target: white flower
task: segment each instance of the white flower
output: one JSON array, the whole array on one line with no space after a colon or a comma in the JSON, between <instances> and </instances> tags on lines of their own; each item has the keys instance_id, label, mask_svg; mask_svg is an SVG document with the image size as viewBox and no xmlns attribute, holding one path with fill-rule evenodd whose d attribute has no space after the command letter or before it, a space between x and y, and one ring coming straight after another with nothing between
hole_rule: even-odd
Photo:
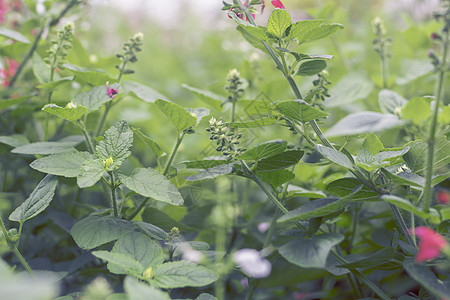
<instances>
[{"instance_id":1,"label":"white flower","mask_svg":"<svg viewBox=\"0 0 450 300\"><path fill-rule=\"evenodd\" d=\"M270 225L270 223L268 222L262 222L264 223L259 223L257 227L259 232L263 233L267 231L269 229Z\"/></svg>"},{"instance_id":2,"label":"white flower","mask_svg":"<svg viewBox=\"0 0 450 300\"><path fill-rule=\"evenodd\" d=\"M271 263L267 260L262 258L260 253L253 249L241 249L233 254L233 259L236 264L240 267L243 272L252 277L258 278L262 278L266 277L270 274L271 270Z\"/></svg>"}]
</instances>

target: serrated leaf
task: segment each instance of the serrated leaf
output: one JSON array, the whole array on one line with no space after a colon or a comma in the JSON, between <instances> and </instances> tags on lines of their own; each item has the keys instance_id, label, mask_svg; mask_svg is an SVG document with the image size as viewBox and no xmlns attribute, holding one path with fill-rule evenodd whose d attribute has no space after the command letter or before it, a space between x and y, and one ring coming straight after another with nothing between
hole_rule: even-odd
<instances>
[{"instance_id":1,"label":"serrated leaf","mask_svg":"<svg viewBox=\"0 0 450 300\"><path fill-rule=\"evenodd\" d=\"M133 133L126 121L120 121L116 123L104 133L104 140L97 145L96 150L97 155L100 159L105 160L112 158L113 162L108 169L112 170L119 167L122 163L131 153L130 149L133 144Z\"/></svg>"},{"instance_id":2,"label":"serrated leaf","mask_svg":"<svg viewBox=\"0 0 450 300\"><path fill-rule=\"evenodd\" d=\"M331 182L325 187L325 191L330 194L335 195L340 197L344 197L352 193L354 189L362 184L362 182L355 178L342 178ZM372 190L368 186L363 185L360 190L353 195L352 201L374 201L378 200L380 195Z\"/></svg>"},{"instance_id":3,"label":"serrated leaf","mask_svg":"<svg viewBox=\"0 0 450 300\"><path fill-rule=\"evenodd\" d=\"M190 86L186 84L183 84L182 87L194 93L199 96L200 100L206 103L216 110L221 111L222 109L222 103L226 101L228 99L227 98L207 90L203 90L196 88Z\"/></svg>"},{"instance_id":4,"label":"serrated leaf","mask_svg":"<svg viewBox=\"0 0 450 300\"><path fill-rule=\"evenodd\" d=\"M41 158L34 161L30 164L30 167L41 172L70 178L72 177L76 177L79 175L82 166L85 161L95 159L95 156L87 152L67 152L50 155L50 156Z\"/></svg>"},{"instance_id":5,"label":"serrated leaf","mask_svg":"<svg viewBox=\"0 0 450 300\"><path fill-rule=\"evenodd\" d=\"M348 157L344 154L332 148L327 147L320 145L316 145L315 147L317 151L329 160L339 165L349 169L353 169L354 168L353 164Z\"/></svg>"},{"instance_id":6,"label":"serrated leaf","mask_svg":"<svg viewBox=\"0 0 450 300\"><path fill-rule=\"evenodd\" d=\"M117 274L127 274L132 275L136 277L140 277L144 270L144 268L139 262L128 256L120 253L116 253L107 251L93 251L92 254L93 255L109 263L107 264L112 266L113 264L114 268L110 269L111 272ZM125 270L124 273L120 272L121 273L115 273L116 270Z\"/></svg>"},{"instance_id":7,"label":"serrated leaf","mask_svg":"<svg viewBox=\"0 0 450 300\"><path fill-rule=\"evenodd\" d=\"M212 167L200 172L200 173L190 176L184 178L188 181L197 181L201 180L214 178L221 175L224 175L232 173L234 163L228 163L230 164L225 164L217 166Z\"/></svg>"},{"instance_id":8,"label":"serrated leaf","mask_svg":"<svg viewBox=\"0 0 450 300\"><path fill-rule=\"evenodd\" d=\"M237 122L233 122L229 123L229 127L234 128L252 128L265 126L273 124L277 121L276 120L273 116L269 116L263 118L246 121Z\"/></svg>"},{"instance_id":9,"label":"serrated leaf","mask_svg":"<svg viewBox=\"0 0 450 300\"><path fill-rule=\"evenodd\" d=\"M275 104L275 108L282 114L287 117L291 119L299 122L304 123L308 122L312 120L322 118L328 116L329 114L325 112L311 106L302 100L291 100L279 102Z\"/></svg>"},{"instance_id":10,"label":"serrated leaf","mask_svg":"<svg viewBox=\"0 0 450 300\"><path fill-rule=\"evenodd\" d=\"M37 155L44 155L60 153L65 152L74 152L77 150L73 147L79 143L77 142L38 142L36 143L32 143L24 145L15 148L10 152L18 154Z\"/></svg>"},{"instance_id":11,"label":"serrated leaf","mask_svg":"<svg viewBox=\"0 0 450 300\"><path fill-rule=\"evenodd\" d=\"M228 15L230 17L239 25L239 27L246 31L246 32L254 37L259 40L263 41L267 41L268 37L264 29L264 27L260 27L253 25L250 23L241 19L233 12L229 12Z\"/></svg>"},{"instance_id":12,"label":"serrated leaf","mask_svg":"<svg viewBox=\"0 0 450 300\"><path fill-rule=\"evenodd\" d=\"M324 234L315 236L310 239L303 239L292 241L279 248L280 255L290 262L298 266L306 268L325 268L326 266L327 258L332 248L342 242L345 237L340 234Z\"/></svg>"},{"instance_id":13,"label":"serrated leaf","mask_svg":"<svg viewBox=\"0 0 450 300\"><path fill-rule=\"evenodd\" d=\"M76 105L76 107L61 107L57 105L53 104L46 104L42 109L42 110L66 120L70 121L70 122L74 123L85 114L88 113L88 109L82 105Z\"/></svg>"},{"instance_id":14,"label":"serrated leaf","mask_svg":"<svg viewBox=\"0 0 450 300\"><path fill-rule=\"evenodd\" d=\"M298 43L301 44L325 38L335 33L339 30L344 28L343 25L339 24L322 24L317 28L315 28L306 32L302 34L297 37Z\"/></svg>"},{"instance_id":15,"label":"serrated leaf","mask_svg":"<svg viewBox=\"0 0 450 300\"><path fill-rule=\"evenodd\" d=\"M195 286L195 287L208 285L216 281L218 277L216 273L206 267L185 261L176 261L158 265L153 268L154 276L152 280L150 280L151 285L162 288L177 288L189 286Z\"/></svg>"},{"instance_id":16,"label":"serrated leaf","mask_svg":"<svg viewBox=\"0 0 450 300\"><path fill-rule=\"evenodd\" d=\"M371 133L365 138L365 139L362 146L366 149L372 154L374 155L378 153L383 150L384 150L384 146L375 134Z\"/></svg>"},{"instance_id":17,"label":"serrated leaf","mask_svg":"<svg viewBox=\"0 0 450 300\"><path fill-rule=\"evenodd\" d=\"M355 162L358 167L360 167L369 172L379 168L388 163L383 163L376 161L374 155L370 153L370 151L364 148L356 155Z\"/></svg>"},{"instance_id":18,"label":"serrated leaf","mask_svg":"<svg viewBox=\"0 0 450 300\"><path fill-rule=\"evenodd\" d=\"M103 85L95 87L89 91L77 95L71 100L75 104L85 106L88 110L90 112L100 109L103 104L112 100L113 100L107 93L107 88L105 83ZM120 84L113 84L109 87L115 89L120 89Z\"/></svg>"},{"instance_id":19,"label":"serrated leaf","mask_svg":"<svg viewBox=\"0 0 450 300\"><path fill-rule=\"evenodd\" d=\"M287 142L283 140L272 140L274 141L270 141L262 143L254 147L247 150L241 157L244 160L259 160L279 154L286 150L287 146Z\"/></svg>"},{"instance_id":20,"label":"serrated leaf","mask_svg":"<svg viewBox=\"0 0 450 300\"><path fill-rule=\"evenodd\" d=\"M164 154L164 152L161 148L158 143L143 133L138 129L133 129L133 133L159 158L160 157Z\"/></svg>"},{"instance_id":21,"label":"serrated leaf","mask_svg":"<svg viewBox=\"0 0 450 300\"><path fill-rule=\"evenodd\" d=\"M263 178L263 180L270 184L275 191L277 187L278 187L287 182L295 178L295 176L292 172L282 169L284 170L267 171L257 172L257 176Z\"/></svg>"},{"instance_id":22,"label":"serrated leaf","mask_svg":"<svg viewBox=\"0 0 450 300\"><path fill-rule=\"evenodd\" d=\"M351 103L360 99L365 99L369 95L373 88L373 83L365 75L353 73L344 77L330 88L329 93L331 95L324 104L327 108L343 106L342 105Z\"/></svg>"},{"instance_id":23,"label":"serrated leaf","mask_svg":"<svg viewBox=\"0 0 450 300\"><path fill-rule=\"evenodd\" d=\"M77 176L77 183L80 188L85 188L90 187L96 184L101 178L106 171L104 164L101 159L91 159L83 162L78 175Z\"/></svg>"},{"instance_id":24,"label":"serrated leaf","mask_svg":"<svg viewBox=\"0 0 450 300\"><path fill-rule=\"evenodd\" d=\"M380 108L383 113L389 113L394 114L396 113L396 109L400 109L407 103L406 99L405 99L393 91L388 89L384 89L379 92L378 97L378 101Z\"/></svg>"},{"instance_id":25,"label":"serrated leaf","mask_svg":"<svg viewBox=\"0 0 450 300\"><path fill-rule=\"evenodd\" d=\"M196 125L198 120L193 116L184 108L174 103L169 102L161 99L156 99L155 103L158 107L172 122L175 126L178 132L180 133L184 130Z\"/></svg>"},{"instance_id":26,"label":"serrated leaf","mask_svg":"<svg viewBox=\"0 0 450 300\"><path fill-rule=\"evenodd\" d=\"M183 205L183 198L175 186L164 176L152 168L136 168L130 176L127 176L123 174L118 174L119 180L128 188L143 196L152 198L156 200L176 205Z\"/></svg>"},{"instance_id":27,"label":"serrated leaf","mask_svg":"<svg viewBox=\"0 0 450 300\"><path fill-rule=\"evenodd\" d=\"M300 38L308 32L319 27L320 27L320 25L324 23L324 20L318 20L320 19L316 20L304 20L293 23L290 29L288 37L291 40L300 36Z\"/></svg>"},{"instance_id":28,"label":"serrated leaf","mask_svg":"<svg viewBox=\"0 0 450 300\"><path fill-rule=\"evenodd\" d=\"M297 150L289 150L278 154L264 158L258 161L255 170L258 171L263 171L280 170L296 164L299 162L304 153L303 151Z\"/></svg>"},{"instance_id":29,"label":"serrated leaf","mask_svg":"<svg viewBox=\"0 0 450 300\"><path fill-rule=\"evenodd\" d=\"M53 198L58 181L57 177L52 175L48 175L43 178L30 195L20 206L13 211L9 217L10 221L16 221L22 223L32 218L40 213L46 209L52 200Z\"/></svg>"},{"instance_id":30,"label":"serrated leaf","mask_svg":"<svg viewBox=\"0 0 450 300\"><path fill-rule=\"evenodd\" d=\"M267 27L268 33L269 33L280 39L285 35L286 30L291 24L292 23L290 15L288 14L286 10L282 9L275 9L272 13L269 18Z\"/></svg>"},{"instance_id":31,"label":"serrated leaf","mask_svg":"<svg viewBox=\"0 0 450 300\"><path fill-rule=\"evenodd\" d=\"M313 76L319 73L327 67L327 65L326 61L322 60L309 60L301 64L296 74L296 75L305 76Z\"/></svg>"},{"instance_id":32,"label":"serrated leaf","mask_svg":"<svg viewBox=\"0 0 450 300\"><path fill-rule=\"evenodd\" d=\"M422 140L417 140L406 144L410 149L403 157L408 166L414 173L421 174L425 171L425 161L427 156L427 152L428 146L426 142ZM442 136L435 141L435 147L433 168L436 170L449 164L450 162L450 142L448 141L446 136Z\"/></svg>"},{"instance_id":33,"label":"serrated leaf","mask_svg":"<svg viewBox=\"0 0 450 300\"><path fill-rule=\"evenodd\" d=\"M143 283L129 276L125 278L124 285L124 289L127 294L127 300L148 300L152 299L157 300L169 300L171 299L168 293L162 291L156 288Z\"/></svg>"},{"instance_id":34,"label":"serrated leaf","mask_svg":"<svg viewBox=\"0 0 450 300\"><path fill-rule=\"evenodd\" d=\"M14 31L4 27L0 27L0 36L2 36L13 40L16 41L27 44L30 43L28 39L20 33L16 31Z\"/></svg>"},{"instance_id":35,"label":"serrated leaf","mask_svg":"<svg viewBox=\"0 0 450 300\"><path fill-rule=\"evenodd\" d=\"M149 87L139 83L131 81L124 81L123 85L124 87L124 93L127 94L131 94L136 97L144 101L144 102L151 103L155 102L158 99L167 99L168 101L168 98L155 90Z\"/></svg>"},{"instance_id":36,"label":"serrated leaf","mask_svg":"<svg viewBox=\"0 0 450 300\"><path fill-rule=\"evenodd\" d=\"M132 222L107 216L103 216L91 215L81 220L74 225L71 230L71 234L76 244L82 249L89 250L104 244L118 239L127 233L133 231L134 227Z\"/></svg>"},{"instance_id":37,"label":"serrated leaf","mask_svg":"<svg viewBox=\"0 0 450 300\"><path fill-rule=\"evenodd\" d=\"M422 97L415 97L407 102L404 106L401 111L401 115L403 119L410 120L416 125L420 125L429 118L431 114L431 110L429 101Z\"/></svg>"}]
</instances>

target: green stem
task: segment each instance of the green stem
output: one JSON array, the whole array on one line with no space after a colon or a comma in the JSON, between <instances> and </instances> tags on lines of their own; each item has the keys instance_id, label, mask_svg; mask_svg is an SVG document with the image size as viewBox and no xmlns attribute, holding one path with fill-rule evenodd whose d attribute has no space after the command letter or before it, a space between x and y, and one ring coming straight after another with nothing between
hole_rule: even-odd
<instances>
[{"instance_id":1,"label":"green stem","mask_svg":"<svg viewBox=\"0 0 450 300\"><path fill-rule=\"evenodd\" d=\"M151 198L147 198L143 200L135 210L128 218L128 220L133 220L145 206L149 200Z\"/></svg>"},{"instance_id":2,"label":"green stem","mask_svg":"<svg viewBox=\"0 0 450 300\"><path fill-rule=\"evenodd\" d=\"M441 58L441 64L439 69L438 76L435 89L435 101L434 108L432 116L430 130L428 140L428 148L427 159L426 172L424 193L423 204L423 208L425 212L429 212L430 205L431 201L431 195L432 181L434 162L434 156L435 140L437 124L437 118L439 110L440 103L442 98L444 97L444 93L443 89L446 69L447 67L447 60L449 41L449 30L447 30L443 38L443 52Z\"/></svg>"},{"instance_id":3,"label":"green stem","mask_svg":"<svg viewBox=\"0 0 450 300\"><path fill-rule=\"evenodd\" d=\"M386 50L384 45L383 48L383 52L384 54L381 58L381 64L383 80L383 89L389 88L388 87L388 60L386 56Z\"/></svg>"},{"instance_id":4,"label":"green stem","mask_svg":"<svg viewBox=\"0 0 450 300\"><path fill-rule=\"evenodd\" d=\"M0 226L4 236L10 248L18 259L22 265L28 273L30 275L34 278L34 274L32 270L18 249L14 244L10 238L6 228L3 221L1 217L0 218Z\"/></svg>"},{"instance_id":5,"label":"green stem","mask_svg":"<svg viewBox=\"0 0 450 300\"><path fill-rule=\"evenodd\" d=\"M95 154L95 149L93 145L90 137L89 134L86 129L85 124L81 121L79 119L78 124L82 132L86 142L88 146L89 151L93 154Z\"/></svg>"},{"instance_id":6,"label":"green stem","mask_svg":"<svg viewBox=\"0 0 450 300\"><path fill-rule=\"evenodd\" d=\"M20 247L20 241L23 228L23 224L25 223L21 222L20 222L19 226L18 237L19 237L17 241L16 247L19 249Z\"/></svg>"},{"instance_id":7,"label":"green stem","mask_svg":"<svg viewBox=\"0 0 450 300\"><path fill-rule=\"evenodd\" d=\"M414 246L415 244L412 239L405 222L398 208L394 205L390 203L389 204L393 212L394 216L398 223L403 234L406 238L408 241L410 245Z\"/></svg>"},{"instance_id":8,"label":"green stem","mask_svg":"<svg viewBox=\"0 0 450 300\"><path fill-rule=\"evenodd\" d=\"M110 186L113 209L114 213L114 217L116 217L117 218L119 216L117 206L117 202L116 189L114 172L112 171L108 172L108 173L110 176Z\"/></svg>"},{"instance_id":9,"label":"green stem","mask_svg":"<svg viewBox=\"0 0 450 300\"><path fill-rule=\"evenodd\" d=\"M185 135L185 132L182 133L182 134L178 136L177 141L166 164L163 174L165 176L166 176L169 170L174 158L179 147Z\"/></svg>"}]
</instances>

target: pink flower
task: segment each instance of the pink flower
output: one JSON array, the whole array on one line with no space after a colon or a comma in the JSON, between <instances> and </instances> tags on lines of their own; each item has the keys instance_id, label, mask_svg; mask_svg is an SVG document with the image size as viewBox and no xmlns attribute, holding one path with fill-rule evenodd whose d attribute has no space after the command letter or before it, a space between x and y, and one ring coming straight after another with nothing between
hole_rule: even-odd
<instances>
[{"instance_id":1,"label":"pink flower","mask_svg":"<svg viewBox=\"0 0 450 300\"><path fill-rule=\"evenodd\" d=\"M417 262L421 262L433 259L438 257L443 249L449 247L447 241L440 234L429 228L424 226L420 226L415 229L415 235L420 238L419 246L419 250L415 260Z\"/></svg>"},{"instance_id":2,"label":"pink flower","mask_svg":"<svg viewBox=\"0 0 450 300\"><path fill-rule=\"evenodd\" d=\"M249 277L262 278L269 276L272 268L271 263L267 259L263 259L258 251L253 249L241 249L233 254L233 259L236 264L240 267L242 271L246 273Z\"/></svg>"},{"instance_id":3,"label":"pink flower","mask_svg":"<svg viewBox=\"0 0 450 300\"><path fill-rule=\"evenodd\" d=\"M257 229L258 227L258 231L262 233L266 232L269 228L270 227L270 223L268 222L264 222L259 224L258 223Z\"/></svg>"},{"instance_id":4,"label":"pink flower","mask_svg":"<svg viewBox=\"0 0 450 300\"><path fill-rule=\"evenodd\" d=\"M116 94L118 94L118 89L116 89L110 88L109 83L108 81L106 84L107 90L107 94L108 94L110 98L114 99Z\"/></svg>"},{"instance_id":5,"label":"pink flower","mask_svg":"<svg viewBox=\"0 0 450 300\"><path fill-rule=\"evenodd\" d=\"M5 61L5 68L0 70L0 79L2 79L2 85L4 88L8 87L10 81L13 76L15 75L20 64L15 60L13 59L6 58Z\"/></svg>"},{"instance_id":6,"label":"pink flower","mask_svg":"<svg viewBox=\"0 0 450 300\"><path fill-rule=\"evenodd\" d=\"M6 15L10 8L9 4L4 0L0 0L0 23L4 23L6 18Z\"/></svg>"},{"instance_id":7,"label":"pink flower","mask_svg":"<svg viewBox=\"0 0 450 300\"><path fill-rule=\"evenodd\" d=\"M439 190L436 194L437 201L441 204L450 204L450 192L449 192L445 190Z\"/></svg>"},{"instance_id":8,"label":"pink flower","mask_svg":"<svg viewBox=\"0 0 450 300\"><path fill-rule=\"evenodd\" d=\"M282 2L280 1L282 0L272 0L271 2L276 8L285 9L285 8Z\"/></svg>"}]
</instances>

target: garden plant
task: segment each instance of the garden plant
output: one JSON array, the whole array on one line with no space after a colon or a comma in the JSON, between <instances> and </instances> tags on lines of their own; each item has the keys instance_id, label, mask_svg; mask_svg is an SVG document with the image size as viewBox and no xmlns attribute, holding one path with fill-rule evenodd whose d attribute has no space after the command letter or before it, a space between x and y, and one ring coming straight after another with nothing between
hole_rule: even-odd
<instances>
[{"instance_id":1,"label":"garden plant","mask_svg":"<svg viewBox=\"0 0 450 300\"><path fill-rule=\"evenodd\" d=\"M227 50L214 45L198 47L191 61L182 58L177 63L190 66L176 74L175 56L166 55L162 35L133 34L109 57L97 57L82 39L94 39L77 28L86 26L83 13L91 9L89 0L0 0L0 89L0 299L130 299L450 299L450 154L449 61L450 1L441 0L433 15L421 21L403 15L405 24L384 21L384 17L366 13L358 26L347 8L359 1L308 1L303 8L301 1L228 0L223 2L221 18L229 26L226 35L233 45L246 45L239 49ZM144 67L152 69L153 81L139 74ZM207 56L218 57L209 69L204 61ZM189 50L177 49L182 57L190 55ZM159 57L149 55L153 46Z\"/></svg>"}]
</instances>

